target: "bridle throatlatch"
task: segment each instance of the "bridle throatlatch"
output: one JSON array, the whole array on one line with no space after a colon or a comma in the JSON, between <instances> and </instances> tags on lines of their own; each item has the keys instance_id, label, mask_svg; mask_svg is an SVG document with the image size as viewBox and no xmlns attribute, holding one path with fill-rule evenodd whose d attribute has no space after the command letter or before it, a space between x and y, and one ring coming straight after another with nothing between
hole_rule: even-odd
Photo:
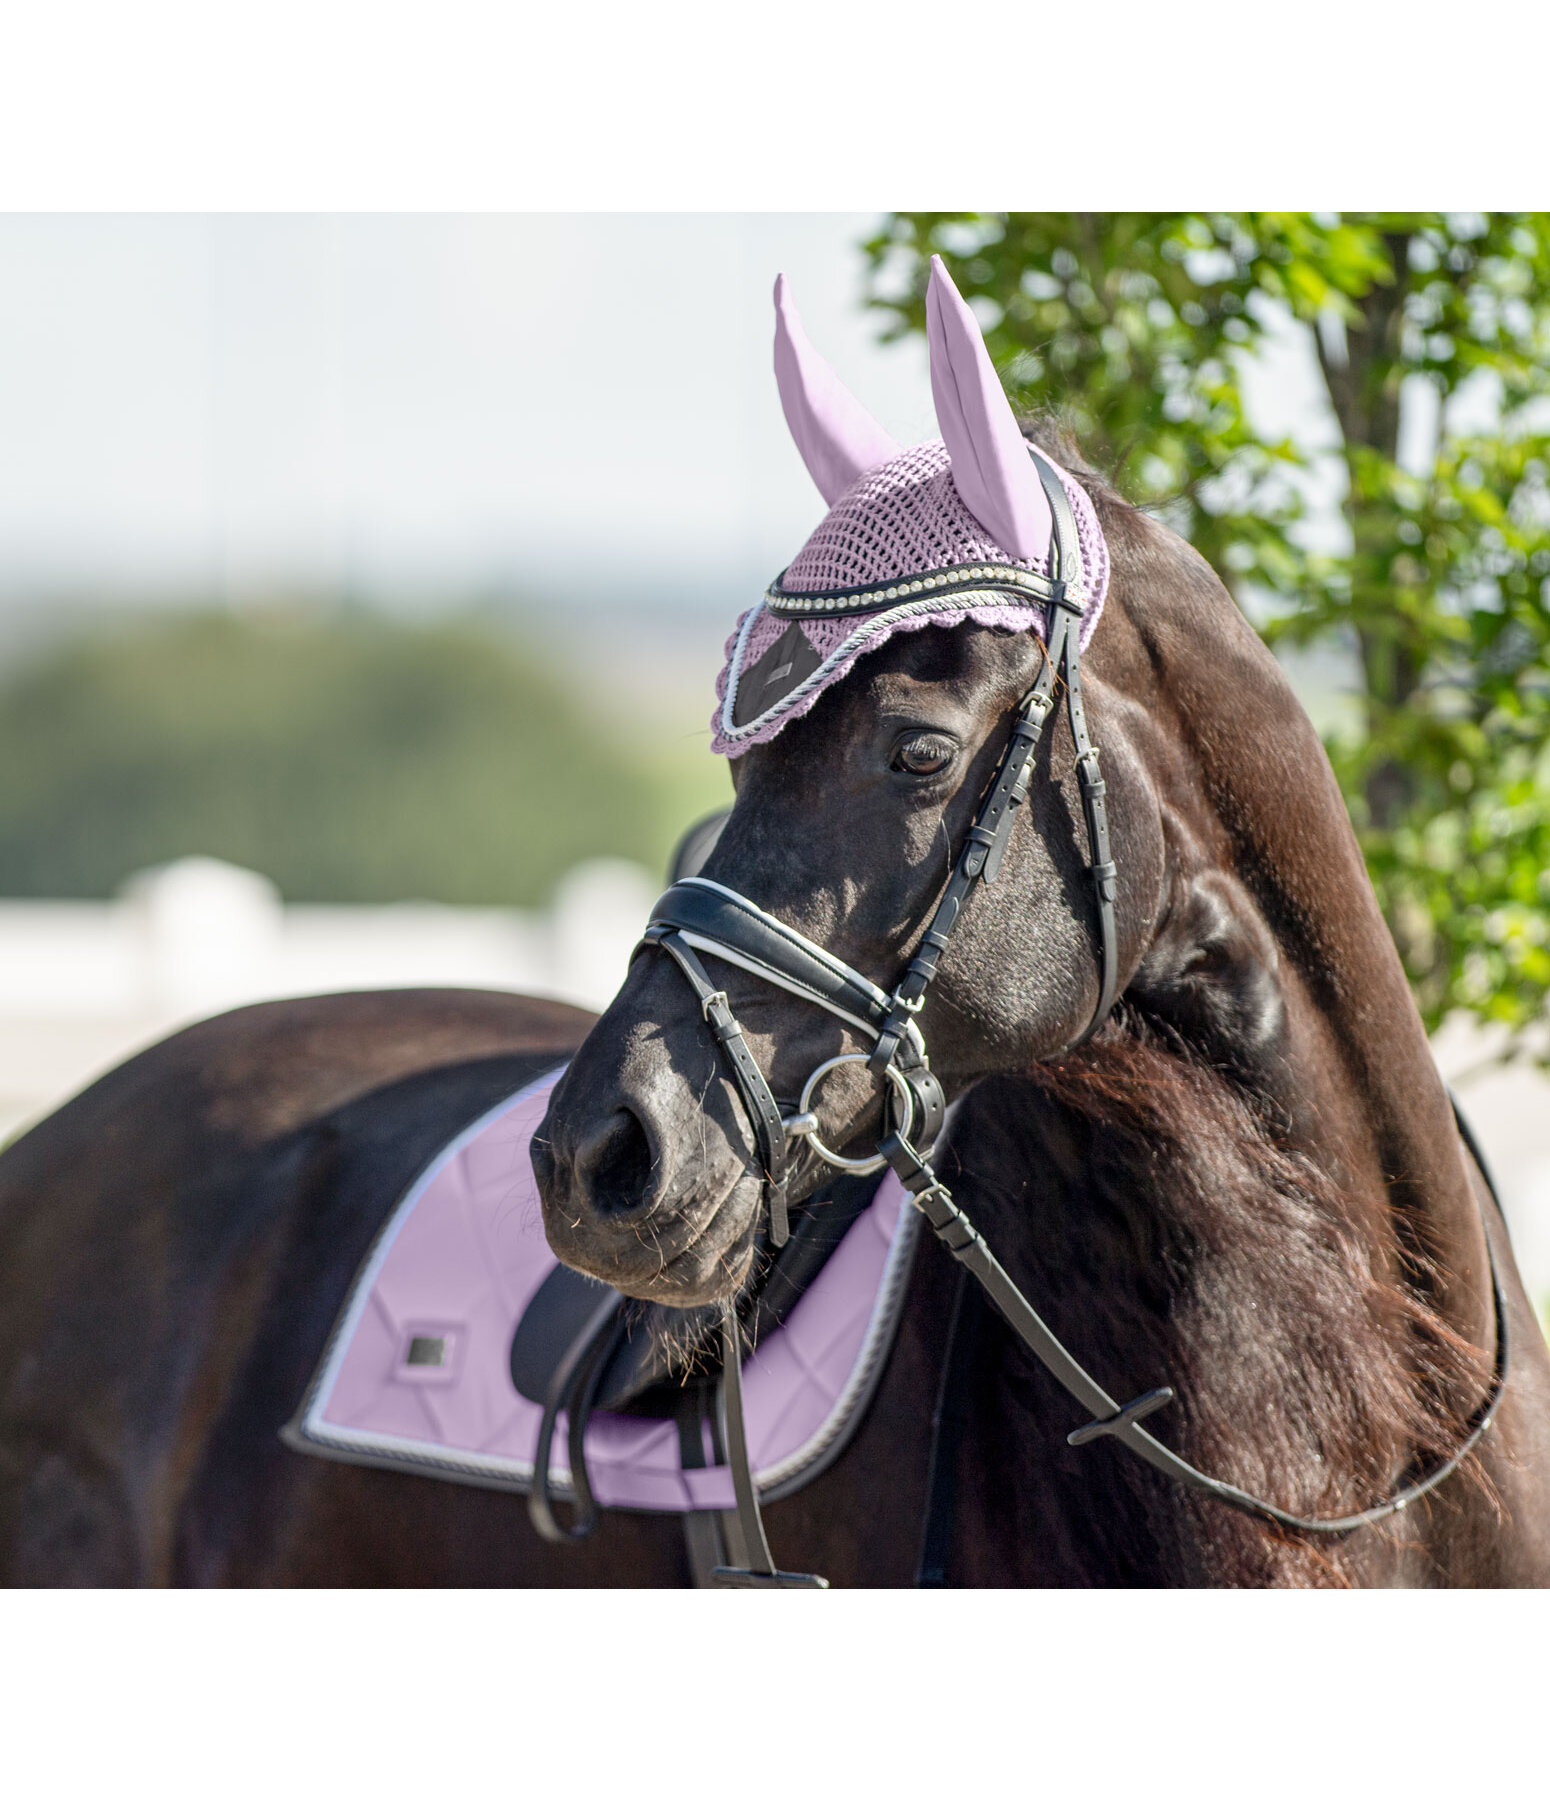
<instances>
[{"instance_id":1,"label":"bridle throatlatch","mask_svg":"<svg viewBox=\"0 0 1550 1800\"><path fill-rule=\"evenodd\" d=\"M824 1161L857 1174L890 1166L949 1252L978 1283L1019 1338L1092 1417L1066 1440L1075 1447L1109 1436L1179 1484L1278 1526L1317 1534L1343 1533L1394 1514L1444 1481L1482 1439L1500 1403L1509 1363L1505 1305L1487 1234L1496 1325L1496 1357L1491 1387L1456 1454L1376 1506L1335 1518L1301 1518L1196 1469L1141 1427L1141 1421L1174 1399L1172 1387L1159 1387L1121 1405L1078 1363L1009 1277L929 1161L946 1113L943 1091L930 1066L917 1018L963 908L979 884L997 879L1059 681L1063 687L1091 856L1100 986L1095 1012L1071 1049L1096 1033L1112 1008L1118 985L1116 889L1099 755L1088 734L1081 689L1078 626L1083 604L1069 592L1063 571L1080 567L1075 520L1064 487L1037 453L1033 458L1053 513L1052 575L1033 579L1048 605L1049 628L1040 674L1020 704L996 774L914 956L891 994L733 889L696 875L678 881L658 900L638 950L654 945L683 972L723 1053L752 1125L770 1211L770 1244L787 1242L788 1139L804 1138ZM872 1043L872 1050L833 1057L810 1074L796 1114L784 1117L727 1001L699 958L703 952L831 1012ZM778 1572L770 1556L742 1433L739 1326L729 1303L723 1321L728 1449L749 1568L715 1570L717 1586L826 1586L818 1577ZM884 1131L873 1158L845 1158L823 1143L812 1107L817 1087L832 1068L859 1061L884 1083ZM1026 594L1031 578L1023 572L1016 591Z\"/></svg>"}]
</instances>

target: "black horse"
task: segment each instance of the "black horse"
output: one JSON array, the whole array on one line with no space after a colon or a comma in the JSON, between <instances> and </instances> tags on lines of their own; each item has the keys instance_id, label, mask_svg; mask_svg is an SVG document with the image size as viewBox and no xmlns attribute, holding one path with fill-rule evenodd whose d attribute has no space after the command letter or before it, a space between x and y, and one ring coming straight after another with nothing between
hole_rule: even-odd
<instances>
[{"instance_id":1,"label":"black horse","mask_svg":"<svg viewBox=\"0 0 1550 1800\"><path fill-rule=\"evenodd\" d=\"M1093 1007L1098 980L1081 813L1065 723L1051 723L1001 879L967 907L925 1014L934 1067L960 1105L939 1168L1021 1288L1112 1393L1175 1387L1157 1431L1195 1463L1294 1512L1330 1514L1367 1506L1449 1455L1489 1388L1495 1346L1486 1234L1502 1276L1513 1340L1511 1373L1492 1432L1449 1483L1391 1521L1330 1540L1271 1526L1171 1484L1111 1443L1066 1446L1079 1412L987 1308L971 1338L947 1579L970 1584L1529 1584L1550 1577L1550 1367L1499 1216L1463 1148L1323 751L1283 677L1205 563L1166 529L1084 474L1113 558L1107 612L1086 660L1087 709L1104 752L1117 876L1121 1004L1091 1043L1063 1054ZM465 991L348 995L247 1008L180 1033L106 1076L0 1155L0 1556L11 1583L678 1584L689 1575L675 1519L612 1513L583 1547L541 1543L511 1496L304 1458L281 1443L360 1257L401 1189L443 1142L502 1095L574 1052L534 1156L565 1258L638 1295L682 1306L718 1301L758 1274L767 1230L753 1136L694 998L664 955L644 954L602 1020L537 1000ZM1040 663L1036 639L967 625L894 638L781 733L735 762L736 803L706 870L882 982L902 968ZM767 1515L776 1561L848 1584L904 1584L915 1572L954 1265L929 1244L917 1253L899 1339L863 1427L839 1463ZM777 1094L850 1042L839 1022L727 967L729 997ZM872 1083L847 1069L824 1092L825 1135L839 1144L876 1134ZM820 1178L811 1158L792 1177L794 1205Z\"/></svg>"}]
</instances>

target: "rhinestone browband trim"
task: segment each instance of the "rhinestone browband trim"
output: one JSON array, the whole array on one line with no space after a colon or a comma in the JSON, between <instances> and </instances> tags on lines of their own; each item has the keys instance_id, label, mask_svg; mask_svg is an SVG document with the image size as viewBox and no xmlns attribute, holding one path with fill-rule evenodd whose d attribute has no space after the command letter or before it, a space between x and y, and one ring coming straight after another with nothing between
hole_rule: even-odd
<instances>
[{"instance_id":1,"label":"rhinestone browband trim","mask_svg":"<svg viewBox=\"0 0 1550 1800\"><path fill-rule=\"evenodd\" d=\"M879 607L926 593L970 587L992 587L1001 592L1013 592L1044 603L1052 599L1052 585L1049 579L1032 571L1010 565L970 564L924 572L918 576L853 589L816 594L787 592L782 585L785 571L765 590L765 603L777 616L818 615L832 616L873 611Z\"/></svg>"}]
</instances>

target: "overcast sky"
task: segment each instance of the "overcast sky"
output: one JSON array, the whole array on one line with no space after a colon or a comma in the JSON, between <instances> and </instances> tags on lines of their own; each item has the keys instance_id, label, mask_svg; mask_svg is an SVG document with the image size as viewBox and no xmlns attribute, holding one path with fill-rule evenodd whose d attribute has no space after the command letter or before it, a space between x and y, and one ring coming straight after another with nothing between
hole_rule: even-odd
<instances>
[{"instance_id":1,"label":"overcast sky","mask_svg":"<svg viewBox=\"0 0 1550 1800\"><path fill-rule=\"evenodd\" d=\"M787 271L814 339L901 442L935 435L922 345L879 345L877 319L863 311L861 241L874 215L286 216L48 216L0 218L0 602L59 594L241 597L287 587L451 599L495 591L628 601L631 593L740 607L794 552L822 510L785 431L770 367L772 278ZM1287 423L1311 406L1309 374L1293 345L1255 383Z\"/></svg>"},{"instance_id":2,"label":"overcast sky","mask_svg":"<svg viewBox=\"0 0 1550 1800\"><path fill-rule=\"evenodd\" d=\"M778 269L790 274L812 333L883 420L906 442L933 434L922 349L913 343L884 349L859 303L863 265L855 247L872 216L561 215L518 217L50 217L0 219L0 592L196 590L234 596L291 584L387 594L567 586L585 594L682 585L688 598L765 581L793 552L822 510L784 430L770 368L771 284Z\"/></svg>"}]
</instances>

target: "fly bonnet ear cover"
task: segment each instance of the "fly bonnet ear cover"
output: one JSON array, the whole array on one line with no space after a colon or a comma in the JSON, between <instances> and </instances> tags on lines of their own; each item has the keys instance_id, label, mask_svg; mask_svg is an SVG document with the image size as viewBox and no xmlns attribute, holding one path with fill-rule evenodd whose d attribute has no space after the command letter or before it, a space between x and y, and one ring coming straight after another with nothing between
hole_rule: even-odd
<instances>
[{"instance_id":1,"label":"fly bonnet ear cover","mask_svg":"<svg viewBox=\"0 0 1550 1800\"><path fill-rule=\"evenodd\" d=\"M933 397L942 436L904 451L866 411L806 338L782 275L776 282L775 370L784 412L798 449L830 510L787 569L736 625L719 682L711 748L732 758L772 737L895 632L965 623L1047 636L1046 603L1040 591L1051 572L1052 516L1029 446L1019 431L974 318L938 257L933 257L926 302ZM1078 483L1046 458L1068 495L1077 525L1081 568L1062 570L1069 597L1082 603L1080 646L1085 649L1098 620L1108 583L1108 554L1092 504Z\"/></svg>"}]
</instances>

